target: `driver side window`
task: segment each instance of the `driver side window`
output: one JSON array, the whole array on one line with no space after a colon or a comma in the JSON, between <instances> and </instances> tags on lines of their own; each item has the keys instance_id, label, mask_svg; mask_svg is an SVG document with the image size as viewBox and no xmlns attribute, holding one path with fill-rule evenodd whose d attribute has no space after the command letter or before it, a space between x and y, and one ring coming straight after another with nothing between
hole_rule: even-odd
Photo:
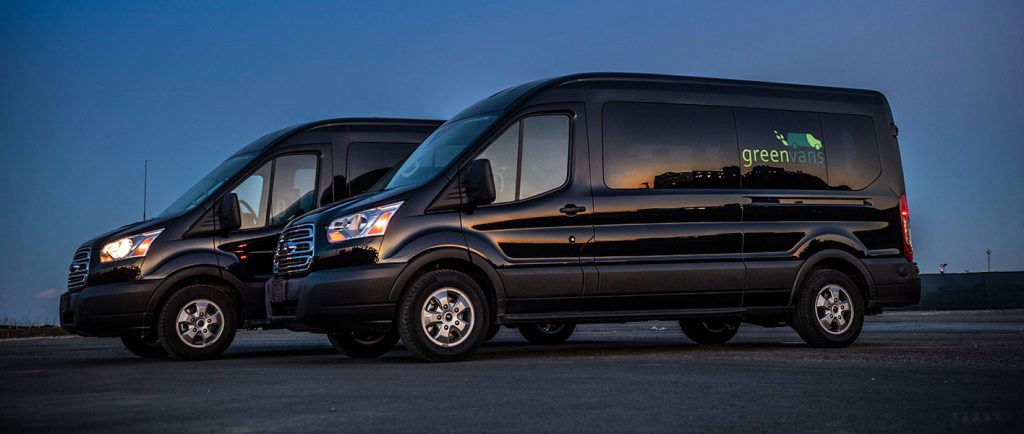
<instances>
[{"instance_id":1,"label":"driver side window","mask_svg":"<svg viewBox=\"0 0 1024 434\"><path fill-rule=\"evenodd\" d=\"M265 210L270 190L270 182L273 162L268 162L232 191L238 198L241 217L241 230L265 226L266 222Z\"/></svg>"},{"instance_id":2,"label":"driver side window","mask_svg":"<svg viewBox=\"0 0 1024 434\"><path fill-rule=\"evenodd\" d=\"M310 154L283 156L265 164L240 184L232 192L238 196L241 219L241 230L257 228L282 224L312 209L315 202L318 156Z\"/></svg>"},{"instance_id":3,"label":"driver side window","mask_svg":"<svg viewBox=\"0 0 1024 434\"><path fill-rule=\"evenodd\" d=\"M512 125L493 142L476 159L489 159L496 192L494 204L504 203L531 198L559 188L567 182L569 157L570 119L565 115L540 115L527 117Z\"/></svg>"}]
</instances>

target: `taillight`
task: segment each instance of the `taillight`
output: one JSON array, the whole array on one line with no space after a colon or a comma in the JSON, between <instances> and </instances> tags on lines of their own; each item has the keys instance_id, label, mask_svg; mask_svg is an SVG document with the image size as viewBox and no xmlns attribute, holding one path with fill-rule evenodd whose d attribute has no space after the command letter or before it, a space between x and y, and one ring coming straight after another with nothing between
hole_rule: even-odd
<instances>
[{"instance_id":1,"label":"taillight","mask_svg":"<svg viewBox=\"0 0 1024 434\"><path fill-rule=\"evenodd\" d=\"M900 211L900 216L903 239L903 251L905 258L912 263L914 258L910 224L910 215L908 203L906 195L902 195L899 203Z\"/></svg>"}]
</instances>

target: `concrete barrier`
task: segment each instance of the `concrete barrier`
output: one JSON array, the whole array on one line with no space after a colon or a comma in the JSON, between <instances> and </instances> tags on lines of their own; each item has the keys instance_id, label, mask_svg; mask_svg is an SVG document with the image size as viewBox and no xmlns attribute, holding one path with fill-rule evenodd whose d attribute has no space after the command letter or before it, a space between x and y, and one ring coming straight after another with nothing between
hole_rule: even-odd
<instances>
[{"instance_id":1,"label":"concrete barrier","mask_svg":"<svg viewBox=\"0 0 1024 434\"><path fill-rule=\"evenodd\" d=\"M922 293L920 302L916 305L900 310L948 310L1024 308L1024 272L985 272L981 273L947 274L922 274Z\"/></svg>"}]
</instances>

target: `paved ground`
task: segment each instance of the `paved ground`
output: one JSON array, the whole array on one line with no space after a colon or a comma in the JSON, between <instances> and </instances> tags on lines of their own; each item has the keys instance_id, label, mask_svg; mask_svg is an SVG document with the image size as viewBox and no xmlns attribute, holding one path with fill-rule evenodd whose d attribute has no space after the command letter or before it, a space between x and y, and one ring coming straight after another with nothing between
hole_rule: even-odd
<instances>
[{"instance_id":1,"label":"paved ground","mask_svg":"<svg viewBox=\"0 0 1024 434\"><path fill-rule=\"evenodd\" d=\"M1024 310L996 312L894 313L870 318L858 343L847 349L822 350L805 347L793 330L745 326L731 344L715 347L698 347L689 342L672 322L582 326L567 344L550 347L529 346L515 331L504 330L471 361L453 364L421 364L400 348L381 359L357 362L332 353L322 336L281 331L240 333L232 349L221 360L189 363L135 359L113 339L45 338L0 341L0 432L85 431L247 432L252 431L430 431L441 432L516 431L601 432L610 431L791 432L945 431L1020 432L1024 417Z\"/></svg>"}]
</instances>

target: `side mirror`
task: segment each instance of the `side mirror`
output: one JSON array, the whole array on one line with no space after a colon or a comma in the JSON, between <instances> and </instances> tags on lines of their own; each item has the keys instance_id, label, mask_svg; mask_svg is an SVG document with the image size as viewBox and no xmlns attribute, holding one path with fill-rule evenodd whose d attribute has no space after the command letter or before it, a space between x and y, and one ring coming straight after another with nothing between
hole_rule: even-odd
<instances>
[{"instance_id":1,"label":"side mirror","mask_svg":"<svg viewBox=\"0 0 1024 434\"><path fill-rule=\"evenodd\" d=\"M221 233L231 231L241 228L241 222L240 207L237 194L233 193L229 193L222 198L217 205L216 214L218 229Z\"/></svg>"},{"instance_id":2,"label":"side mirror","mask_svg":"<svg viewBox=\"0 0 1024 434\"><path fill-rule=\"evenodd\" d=\"M471 206L478 206L492 203L496 197L494 182L490 162L486 159L479 159L471 162L466 168L463 173L463 186L467 204Z\"/></svg>"}]
</instances>

